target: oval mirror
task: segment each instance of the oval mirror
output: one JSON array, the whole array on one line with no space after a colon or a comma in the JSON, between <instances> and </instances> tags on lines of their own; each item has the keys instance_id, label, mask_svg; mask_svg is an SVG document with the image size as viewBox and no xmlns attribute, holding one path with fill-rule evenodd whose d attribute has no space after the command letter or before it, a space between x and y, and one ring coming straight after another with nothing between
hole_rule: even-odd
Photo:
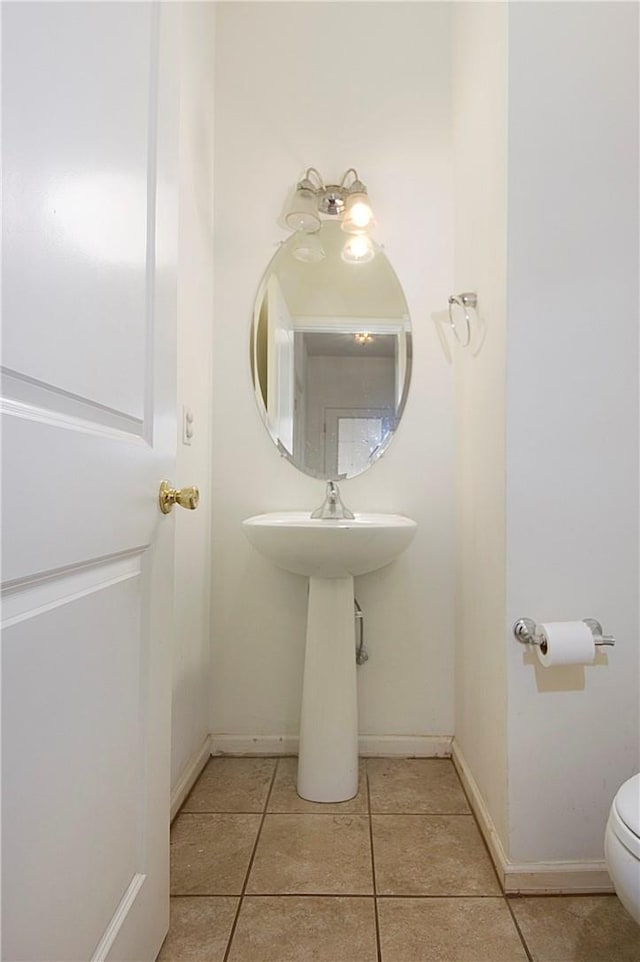
<instances>
[{"instance_id":1,"label":"oval mirror","mask_svg":"<svg viewBox=\"0 0 640 962\"><path fill-rule=\"evenodd\" d=\"M402 288L384 252L376 244L360 252L357 245L363 238L343 232L338 223L324 222L316 234L296 233L283 244L267 268L256 298L251 335L251 365L256 401L268 431L280 452L304 473L323 480L341 480L357 476L378 459L390 443L404 407L410 380L412 351L410 318Z\"/></svg>"}]
</instances>

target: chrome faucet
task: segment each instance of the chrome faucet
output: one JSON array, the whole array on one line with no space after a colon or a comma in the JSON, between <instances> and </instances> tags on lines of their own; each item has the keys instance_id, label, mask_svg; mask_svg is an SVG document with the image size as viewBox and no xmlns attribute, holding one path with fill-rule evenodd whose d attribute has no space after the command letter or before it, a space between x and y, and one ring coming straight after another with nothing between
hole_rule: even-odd
<instances>
[{"instance_id":1,"label":"chrome faucet","mask_svg":"<svg viewBox=\"0 0 640 962\"><path fill-rule=\"evenodd\" d=\"M322 519L326 520L337 519L355 519L354 513L343 504L337 484L330 479L327 483L325 499L322 505L311 514L311 519Z\"/></svg>"}]
</instances>

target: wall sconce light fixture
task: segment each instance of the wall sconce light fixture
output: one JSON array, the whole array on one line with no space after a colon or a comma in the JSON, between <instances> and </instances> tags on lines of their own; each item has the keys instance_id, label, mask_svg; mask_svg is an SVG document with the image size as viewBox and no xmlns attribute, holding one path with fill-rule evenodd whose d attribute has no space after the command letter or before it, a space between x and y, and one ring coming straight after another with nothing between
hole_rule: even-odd
<instances>
[{"instance_id":1,"label":"wall sconce light fixture","mask_svg":"<svg viewBox=\"0 0 640 962\"><path fill-rule=\"evenodd\" d=\"M348 263L363 263L372 259L376 255L373 245L366 233L374 224L373 213L369 200L366 187L359 178L356 170L352 167L346 171L339 184L326 184L317 169L310 167L297 185L295 195L290 209L285 216L285 222L291 230L312 234L320 229L323 215L329 218L339 218L344 231L354 236L346 243L342 257Z\"/></svg>"}]
</instances>

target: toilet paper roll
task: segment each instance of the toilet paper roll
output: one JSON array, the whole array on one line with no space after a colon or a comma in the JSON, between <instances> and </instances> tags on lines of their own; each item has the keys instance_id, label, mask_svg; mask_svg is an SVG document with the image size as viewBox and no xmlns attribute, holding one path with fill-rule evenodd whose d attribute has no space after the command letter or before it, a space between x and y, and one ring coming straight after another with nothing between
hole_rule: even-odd
<instances>
[{"instance_id":1,"label":"toilet paper roll","mask_svg":"<svg viewBox=\"0 0 640 962\"><path fill-rule=\"evenodd\" d=\"M596 650L593 635L589 626L582 621L568 622L545 623L537 625L537 635L541 642L538 651L539 660L543 666L547 667L559 665L579 665L590 664L595 660Z\"/></svg>"}]
</instances>

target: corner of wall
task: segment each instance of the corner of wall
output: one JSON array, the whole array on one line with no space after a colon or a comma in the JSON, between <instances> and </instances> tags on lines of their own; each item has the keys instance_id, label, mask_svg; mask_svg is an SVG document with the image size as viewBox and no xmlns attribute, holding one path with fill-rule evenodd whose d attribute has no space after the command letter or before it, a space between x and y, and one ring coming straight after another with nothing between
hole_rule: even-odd
<instances>
[{"instance_id":1,"label":"corner of wall","mask_svg":"<svg viewBox=\"0 0 640 962\"><path fill-rule=\"evenodd\" d=\"M505 522L506 317L507 179L507 4L456 4L453 39L453 90L455 193L455 289L478 292L478 310L473 320L471 344L466 349L455 344L457 561L456 596L456 744L469 784L473 784L492 827L489 833L502 857L508 845L507 780L507 693L505 637L506 577Z\"/></svg>"},{"instance_id":2,"label":"corner of wall","mask_svg":"<svg viewBox=\"0 0 640 962\"><path fill-rule=\"evenodd\" d=\"M175 518L175 611L173 665L172 742L172 798L190 776L196 758L196 768L209 730L208 715L210 657L211 467L211 376L213 292L213 108L214 4L181 4L181 81L179 173L177 390L178 412L176 479L178 485L198 484L201 497L197 512L178 512ZM188 408L193 416L193 439L186 445L182 434L184 410Z\"/></svg>"}]
</instances>

